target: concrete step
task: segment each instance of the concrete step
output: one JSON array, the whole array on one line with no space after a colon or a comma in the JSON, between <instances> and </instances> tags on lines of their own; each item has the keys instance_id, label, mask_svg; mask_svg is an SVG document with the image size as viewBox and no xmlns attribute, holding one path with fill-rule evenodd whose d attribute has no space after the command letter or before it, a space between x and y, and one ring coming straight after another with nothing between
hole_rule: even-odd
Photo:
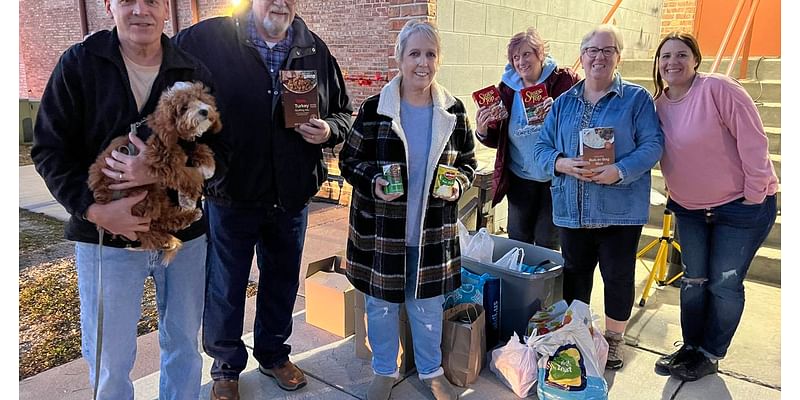
<instances>
[{"instance_id":1,"label":"concrete step","mask_svg":"<svg viewBox=\"0 0 800 400\"><path fill-rule=\"evenodd\" d=\"M662 172L660 169L658 163L655 168L651 172L651 188L661 194L666 196L665 183ZM777 194L777 207L779 214L781 210L781 204L782 192L780 183Z\"/></svg>"},{"instance_id":2,"label":"concrete step","mask_svg":"<svg viewBox=\"0 0 800 400\"><path fill-rule=\"evenodd\" d=\"M780 81L768 81L769 83L762 82L762 87L759 83L745 80L744 85L751 97L758 100L757 107L764 126L780 128L781 124ZM625 77L625 80L640 85L652 93L654 93L654 86L651 78L637 77Z\"/></svg>"},{"instance_id":3,"label":"concrete step","mask_svg":"<svg viewBox=\"0 0 800 400\"><path fill-rule=\"evenodd\" d=\"M762 120L762 124L765 126L781 128L781 103L764 102L757 105L758 110Z\"/></svg>"},{"instance_id":4,"label":"concrete step","mask_svg":"<svg viewBox=\"0 0 800 400\"><path fill-rule=\"evenodd\" d=\"M659 230L658 235L659 237L662 224L665 207L665 204L658 202L661 204L654 204L652 194L651 197L651 205L649 211L649 221L648 226L654 227ZM776 221L763 245L764 246L781 249L781 229L782 217L780 214L776 217ZM673 217L673 230L674 228L674 223L675 219Z\"/></svg>"},{"instance_id":5,"label":"concrete step","mask_svg":"<svg viewBox=\"0 0 800 400\"><path fill-rule=\"evenodd\" d=\"M764 80L760 81L748 80L740 80L739 82L753 99L758 102L763 102L780 103L781 99L781 80ZM628 81L642 86L652 93L654 93L655 87L651 77L647 76L627 76L623 75L624 79Z\"/></svg>"},{"instance_id":6,"label":"concrete step","mask_svg":"<svg viewBox=\"0 0 800 400\"><path fill-rule=\"evenodd\" d=\"M764 127L766 133L768 138L769 144L769 152L775 154L781 154L781 127Z\"/></svg>"},{"instance_id":7,"label":"concrete step","mask_svg":"<svg viewBox=\"0 0 800 400\"><path fill-rule=\"evenodd\" d=\"M757 79L781 80L781 58L770 58L752 57L749 61L746 79L759 80ZM652 75L653 59L623 59L619 66L620 71L623 77L647 77ZM703 72L709 72L713 61L713 56L706 56L701 63L699 70ZM721 73L725 72L730 61L724 58L717 72ZM737 68L733 72L732 76L738 77L739 72L738 65L741 63L737 61Z\"/></svg>"},{"instance_id":8,"label":"concrete step","mask_svg":"<svg viewBox=\"0 0 800 400\"><path fill-rule=\"evenodd\" d=\"M755 281L771 285L781 286L781 253L780 246L775 247L764 244L757 252L755 257L752 262L746 278L749 281ZM660 215L658 225L647 224L643 229L638 248L641 249L648 244L660 237L662 232ZM655 247L648 252L644 258L648 260L653 260L659 248ZM778 227L777 221L775 226ZM678 241L680 245L680 237Z\"/></svg>"}]
</instances>

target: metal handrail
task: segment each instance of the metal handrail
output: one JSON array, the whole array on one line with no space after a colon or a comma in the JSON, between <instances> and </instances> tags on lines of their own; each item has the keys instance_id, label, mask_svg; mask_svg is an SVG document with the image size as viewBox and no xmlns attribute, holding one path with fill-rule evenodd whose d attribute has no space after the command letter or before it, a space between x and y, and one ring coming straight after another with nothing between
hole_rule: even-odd
<instances>
[{"instance_id":1,"label":"metal handrail","mask_svg":"<svg viewBox=\"0 0 800 400\"><path fill-rule=\"evenodd\" d=\"M725 75L731 76L735 65L735 61L739 55L740 52L744 46L746 41L752 33L751 28L754 21L755 14L760 1L761 0L752 0L752 4L744 24L742 31L727 69ZM747 60L743 55L741 63L746 65ZM746 74L746 67L743 65L742 74ZM744 76L740 76L740 78L744 78Z\"/></svg>"},{"instance_id":2,"label":"metal handrail","mask_svg":"<svg viewBox=\"0 0 800 400\"><path fill-rule=\"evenodd\" d=\"M605 24L608 22L619 7L622 1L623 0L617 0L612 6L611 8L606 15L601 23L601 24ZM573 65L572 68L573 71L577 71L577 69L580 64L580 55L579 55Z\"/></svg>"},{"instance_id":3,"label":"metal handrail","mask_svg":"<svg viewBox=\"0 0 800 400\"><path fill-rule=\"evenodd\" d=\"M720 65L722 60L722 55L730 40L730 37L732 33L736 23L741 13L745 0L739 0L730 21L722 40L719 48L711 67L710 72L712 73L716 72ZM734 63L733 59L731 62Z\"/></svg>"}]
</instances>

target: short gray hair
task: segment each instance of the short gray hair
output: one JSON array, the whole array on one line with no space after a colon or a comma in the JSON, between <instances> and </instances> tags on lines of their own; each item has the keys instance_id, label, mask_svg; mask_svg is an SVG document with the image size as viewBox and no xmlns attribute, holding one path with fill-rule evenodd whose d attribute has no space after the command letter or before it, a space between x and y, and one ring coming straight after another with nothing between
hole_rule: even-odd
<instances>
[{"instance_id":1,"label":"short gray hair","mask_svg":"<svg viewBox=\"0 0 800 400\"><path fill-rule=\"evenodd\" d=\"M608 24L603 24L597 26L585 35L582 39L580 45L580 49L581 55L587 47L587 43L597 34L603 32L610 33L614 38L615 43L619 54L621 54L623 49L623 41L621 32L614 25Z\"/></svg>"},{"instance_id":2,"label":"short gray hair","mask_svg":"<svg viewBox=\"0 0 800 400\"><path fill-rule=\"evenodd\" d=\"M437 28L433 22L423 19L410 19L404 26L397 37L395 47L395 58L399 64L402 60L404 51L409 37L413 34L418 32L421 33L434 43L439 57L441 52L441 39Z\"/></svg>"}]
</instances>

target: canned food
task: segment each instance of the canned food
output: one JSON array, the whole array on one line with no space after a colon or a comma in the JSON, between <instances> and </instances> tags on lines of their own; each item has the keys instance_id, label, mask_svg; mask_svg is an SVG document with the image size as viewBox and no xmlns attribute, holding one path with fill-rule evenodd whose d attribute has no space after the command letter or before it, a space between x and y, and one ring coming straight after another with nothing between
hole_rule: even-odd
<instances>
[{"instance_id":1,"label":"canned food","mask_svg":"<svg viewBox=\"0 0 800 400\"><path fill-rule=\"evenodd\" d=\"M458 168L440 164L437 168L436 178L434 184L434 192L438 197L448 199L455 196L455 192L456 178L459 172Z\"/></svg>"},{"instance_id":2,"label":"canned food","mask_svg":"<svg viewBox=\"0 0 800 400\"><path fill-rule=\"evenodd\" d=\"M389 182L387 186L384 187L384 193L388 195L389 194L403 194L404 192L401 170L400 164L390 164L383 166L383 174L384 178Z\"/></svg>"}]
</instances>

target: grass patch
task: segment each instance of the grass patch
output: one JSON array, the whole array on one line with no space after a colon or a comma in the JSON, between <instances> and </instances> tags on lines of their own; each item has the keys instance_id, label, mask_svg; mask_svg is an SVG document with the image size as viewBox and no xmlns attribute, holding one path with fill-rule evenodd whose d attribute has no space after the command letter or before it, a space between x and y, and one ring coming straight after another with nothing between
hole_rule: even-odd
<instances>
[{"instance_id":1,"label":"grass patch","mask_svg":"<svg viewBox=\"0 0 800 400\"><path fill-rule=\"evenodd\" d=\"M80 309L74 256L51 260L43 260L21 271L19 275L19 380L23 379L74 360L81 357L80 338ZM33 253L43 248L66 242L63 238L63 222L45 215L19 209L20 256ZM146 278L142 303L142 315L137 326L137 335L142 335L155 331L158 323L158 315L155 297L155 288L152 278ZM246 296L251 297L257 292L255 283L249 282Z\"/></svg>"},{"instance_id":2,"label":"grass patch","mask_svg":"<svg viewBox=\"0 0 800 400\"><path fill-rule=\"evenodd\" d=\"M43 214L31 212L21 208L19 208L19 251L21 255L56 244L64 242L64 222Z\"/></svg>"},{"instance_id":3,"label":"grass patch","mask_svg":"<svg viewBox=\"0 0 800 400\"><path fill-rule=\"evenodd\" d=\"M19 166L29 165L33 164L32 160L30 156L30 152L32 145L30 144L19 144Z\"/></svg>"}]
</instances>

